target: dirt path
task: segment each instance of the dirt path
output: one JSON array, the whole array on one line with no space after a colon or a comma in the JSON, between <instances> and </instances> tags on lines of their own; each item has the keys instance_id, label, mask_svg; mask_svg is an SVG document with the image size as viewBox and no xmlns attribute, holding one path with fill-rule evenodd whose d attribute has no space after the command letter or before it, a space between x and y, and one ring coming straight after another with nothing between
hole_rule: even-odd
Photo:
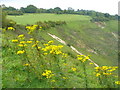
<instances>
[{"instance_id":1,"label":"dirt path","mask_svg":"<svg viewBox=\"0 0 120 90\"><path fill-rule=\"evenodd\" d=\"M118 42L118 38L116 34L112 32L112 34L116 39Z\"/></svg>"},{"instance_id":2,"label":"dirt path","mask_svg":"<svg viewBox=\"0 0 120 90\"><path fill-rule=\"evenodd\" d=\"M67 43L58 37L49 33L47 34L49 35L58 41L65 45L67 45ZM77 49L72 46L70 46L71 49L77 53L81 55L84 55L82 53L77 50ZM93 63L93 64L98 67L100 66L93 61L94 60L89 59L89 61Z\"/></svg>"}]
</instances>

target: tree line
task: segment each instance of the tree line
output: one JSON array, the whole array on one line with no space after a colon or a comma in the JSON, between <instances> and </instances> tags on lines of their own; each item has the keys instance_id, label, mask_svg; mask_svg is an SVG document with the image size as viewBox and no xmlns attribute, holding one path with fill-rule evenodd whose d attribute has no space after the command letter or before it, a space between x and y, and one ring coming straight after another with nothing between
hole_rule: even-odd
<instances>
[{"instance_id":1,"label":"tree line","mask_svg":"<svg viewBox=\"0 0 120 90\"><path fill-rule=\"evenodd\" d=\"M26 7L21 7L20 9L16 9L16 8L10 6L8 7L4 6L6 5L1 5L3 11L7 13L9 15L23 15L25 13L48 13L63 14L74 14L83 15L87 15L92 17L91 21L94 21L92 22L97 21L103 21L116 20L120 20L119 16L117 14L115 15L111 15L108 13L104 13L98 12L91 10L86 10L80 9L82 10L79 9L75 11L72 7L68 7L68 9L66 9L62 10L60 7L50 8L51 9L37 8L37 7L33 5L29 5Z\"/></svg>"}]
</instances>

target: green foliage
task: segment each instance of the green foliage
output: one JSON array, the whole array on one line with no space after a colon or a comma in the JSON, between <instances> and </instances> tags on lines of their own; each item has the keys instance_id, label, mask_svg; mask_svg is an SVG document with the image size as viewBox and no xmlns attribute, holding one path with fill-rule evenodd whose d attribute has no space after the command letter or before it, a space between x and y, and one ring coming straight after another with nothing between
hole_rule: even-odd
<instances>
[{"instance_id":1,"label":"green foliage","mask_svg":"<svg viewBox=\"0 0 120 90\"><path fill-rule=\"evenodd\" d=\"M93 22L97 22L101 21L102 22L111 20L109 18L101 17L94 17L90 20Z\"/></svg>"},{"instance_id":2,"label":"green foliage","mask_svg":"<svg viewBox=\"0 0 120 90\"><path fill-rule=\"evenodd\" d=\"M21 9L20 10L26 13L36 13L37 7L36 7L33 5L29 5L25 8L21 7Z\"/></svg>"},{"instance_id":3,"label":"green foliage","mask_svg":"<svg viewBox=\"0 0 120 90\"><path fill-rule=\"evenodd\" d=\"M1 9L4 11L16 11L16 8L9 6L11 7L7 7L5 6Z\"/></svg>"},{"instance_id":4,"label":"green foliage","mask_svg":"<svg viewBox=\"0 0 120 90\"><path fill-rule=\"evenodd\" d=\"M23 12L13 7L9 7L3 6L2 9L3 12L6 12L7 15L23 15Z\"/></svg>"},{"instance_id":5,"label":"green foliage","mask_svg":"<svg viewBox=\"0 0 120 90\"><path fill-rule=\"evenodd\" d=\"M58 25L62 25L67 23L64 21L48 21L42 22L40 21L35 23L38 25L39 25L44 29L46 29L57 26Z\"/></svg>"},{"instance_id":6,"label":"green foliage","mask_svg":"<svg viewBox=\"0 0 120 90\"><path fill-rule=\"evenodd\" d=\"M10 15L23 15L23 12L19 11L8 11L7 14Z\"/></svg>"},{"instance_id":7,"label":"green foliage","mask_svg":"<svg viewBox=\"0 0 120 90\"><path fill-rule=\"evenodd\" d=\"M17 23L14 21L6 18L7 14L7 13L3 11L2 14L2 27L9 27L7 26L12 27Z\"/></svg>"}]
</instances>

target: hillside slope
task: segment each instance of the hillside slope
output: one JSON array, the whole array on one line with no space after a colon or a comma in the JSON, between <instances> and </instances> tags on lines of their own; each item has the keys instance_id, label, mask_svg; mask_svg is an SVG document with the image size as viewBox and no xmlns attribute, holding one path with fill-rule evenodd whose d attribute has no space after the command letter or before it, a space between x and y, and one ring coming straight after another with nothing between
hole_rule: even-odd
<instances>
[{"instance_id":1,"label":"hillside slope","mask_svg":"<svg viewBox=\"0 0 120 90\"><path fill-rule=\"evenodd\" d=\"M90 19L86 19L81 17L78 21L74 19L70 21L66 21L66 24L56 25L45 29L39 25L23 26L25 25L17 25L13 27L7 27L3 29L2 38L2 56L3 60L2 64L2 76L3 74L2 80L3 82L2 87L5 88L42 88L114 88L118 87L115 83L119 84L118 78L117 71L118 73L117 66L117 32L117 21L101 22L96 23L90 22ZM79 55L71 49L76 47L76 51L85 54L83 55ZM57 40L49 35L48 33L60 38ZM96 66L88 60L90 59L100 66ZM62 43L58 41L63 39ZM51 22L48 23L43 25L51 24ZM35 23L33 22L30 20L31 23ZM28 20L27 22L29 22L29 18ZM48 18L43 18L46 19Z\"/></svg>"},{"instance_id":2,"label":"hillside slope","mask_svg":"<svg viewBox=\"0 0 120 90\"><path fill-rule=\"evenodd\" d=\"M86 54L90 54L92 56L93 60L95 60L98 64L103 65L117 65L118 60L117 59L117 51L118 47L117 43L118 39L117 40L118 36L117 27L117 22L115 21L106 22L105 28L102 28L95 24L88 21L80 21L76 22L73 22L67 23L67 25L60 27L54 28L47 31L47 32L51 32L49 33L56 35L67 42L68 44L72 45L78 49L80 51ZM111 24L112 22L112 26Z\"/></svg>"}]
</instances>

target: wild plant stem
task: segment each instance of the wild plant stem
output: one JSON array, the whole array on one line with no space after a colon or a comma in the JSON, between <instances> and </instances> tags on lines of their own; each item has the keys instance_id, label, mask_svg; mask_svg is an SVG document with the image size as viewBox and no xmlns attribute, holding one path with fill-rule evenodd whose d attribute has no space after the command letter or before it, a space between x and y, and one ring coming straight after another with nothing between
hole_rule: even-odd
<instances>
[{"instance_id":1,"label":"wild plant stem","mask_svg":"<svg viewBox=\"0 0 120 90\"><path fill-rule=\"evenodd\" d=\"M87 76L85 64L83 62L83 66L85 78L85 85L87 89L88 86Z\"/></svg>"}]
</instances>

